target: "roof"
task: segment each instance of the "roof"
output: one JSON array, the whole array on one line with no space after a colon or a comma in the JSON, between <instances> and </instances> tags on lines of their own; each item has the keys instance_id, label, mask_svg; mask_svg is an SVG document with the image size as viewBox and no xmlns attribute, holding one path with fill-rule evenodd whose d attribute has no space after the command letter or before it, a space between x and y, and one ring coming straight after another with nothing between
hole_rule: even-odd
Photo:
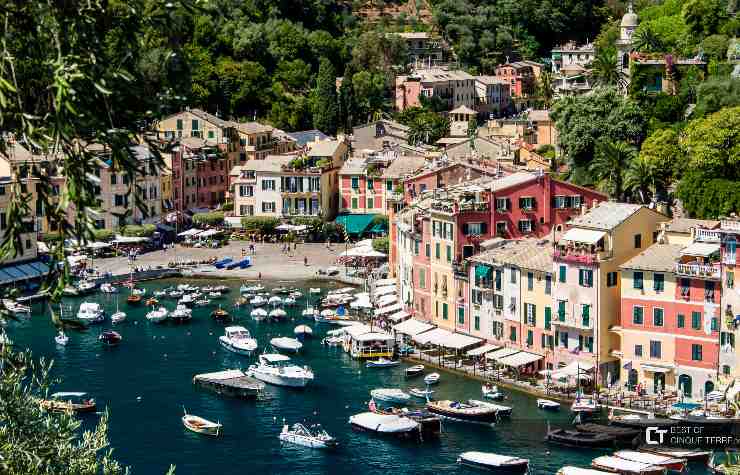
<instances>
[{"instance_id":1,"label":"roof","mask_svg":"<svg viewBox=\"0 0 740 475\"><path fill-rule=\"evenodd\" d=\"M472 262L499 265L505 264L522 268L548 272L552 270L553 248L552 243L546 240L528 239L521 239L517 240L504 240L498 245L468 259Z\"/></svg>"},{"instance_id":2,"label":"roof","mask_svg":"<svg viewBox=\"0 0 740 475\"><path fill-rule=\"evenodd\" d=\"M477 115L477 112L473 110L465 105L461 105L456 108L450 111L449 113L452 114L460 114L473 115Z\"/></svg>"},{"instance_id":3,"label":"roof","mask_svg":"<svg viewBox=\"0 0 740 475\"><path fill-rule=\"evenodd\" d=\"M278 172L282 171L282 165L286 165L296 157L291 156L274 155L268 155L264 160L248 160L244 166L233 167L230 173L232 175L239 175L242 170L261 172Z\"/></svg>"},{"instance_id":4,"label":"roof","mask_svg":"<svg viewBox=\"0 0 740 475\"><path fill-rule=\"evenodd\" d=\"M561 240L568 241L572 241L589 244L596 244L606 233L603 231L585 229L577 228L571 228L562 236Z\"/></svg>"},{"instance_id":5,"label":"roof","mask_svg":"<svg viewBox=\"0 0 740 475\"><path fill-rule=\"evenodd\" d=\"M714 243L694 242L682 249L681 254L687 256L708 257L715 253L719 253L720 249L720 244Z\"/></svg>"},{"instance_id":6,"label":"roof","mask_svg":"<svg viewBox=\"0 0 740 475\"><path fill-rule=\"evenodd\" d=\"M195 109L190 109L183 112L189 112L194 115L206 121L216 125L222 128L227 128L232 126L232 123L224 120L214 115L200 109L194 108ZM175 116L181 114L182 112L172 115Z\"/></svg>"},{"instance_id":7,"label":"roof","mask_svg":"<svg viewBox=\"0 0 740 475\"><path fill-rule=\"evenodd\" d=\"M393 328L397 333L405 334L411 336L413 336L435 328L435 325L412 318L401 323L394 325Z\"/></svg>"},{"instance_id":8,"label":"roof","mask_svg":"<svg viewBox=\"0 0 740 475\"><path fill-rule=\"evenodd\" d=\"M330 137L319 130L315 129L311 129L311 130L291 132L286 134L296 140L298 146L301 147L313 141L318 137L319 140L325 140Z\"/></svg>"},{"instance_id":9,"label":"roof","mask_svg":"<svg viewBox=\"0 0 740 475\"><path fill-rule=\"evenodd\" d=\"M401 33L396 33L397 36L407 39L425 39L430 37L429 33L427 32L399 32Z\"/></svg>"},{"instance_id":10,"label":"roof","mask_svg":"<svg viewBox=\"0 0 740 475\"><path fill-rule=\"evenodd\" d=\"M366 160L355 158L351 158L345 162L339 172L340 175L351 175L364 174L367 166Z\"/></svg>"},{"instance_id":11,"label":"roof","mask_svg":"<svg viewBox=\"0 0 740 475\"><path fill-rule=\"evenodd\" d=\"M257 122L246 122L244 123L234 123L235 128L240 132L246 134L252 134L270 132L274 129L270 126L261 124Z\"/></svg>"},{"instance_id":12,"label":"roof","mask_svg":"<svg viewBox=\"0 0 740 475\"><path fill-rule=\"evenodd\" d=\"M573 219L569 224L572 227L582 227L606 230L612 230L636 213L642 208L648 209L641 205L608 201L600 203L596 206L590 209L584 214Z\"/></svg>"},{"instance_id":13,"label":"roof","mask_svg":"<svg viewBox=\"0 0 740 475\"><path fill-rule=\"evenodd\" d=\"M382 176L386 178L400 178L413 173L423 167L426 163L425 157L416 155L412 155L410 156L400 156L391 162L389 166L385 168Z\"/></svg>"},{"instance_id":14,"label":"roof","mask_svg":"<svg viewBox=\"0 0 740 475\"><path fill-rule=\"evenodd\" d=\"M671 272L674 268L675 262L680 258L683 245L675 244L665 244L657 243L652 245L620 266L623 269L627 269L644 270L662 272Z\"/></svg>"},{"instance_id":15,"label":"roof","mask_svg":"<svg viewBox=\"0 0 740 475\"><path fill-rule=\"evenodd\" d=\"M309 156L332 157L342 142L338 140L333 140L329 139L327 140L323 140L317 143L308 143L309 150L307 155Z\"/></svg>"},{"instance_id":16,"label":"roof","mask_svg":"<svg viewBox=\"0 0 740 475\"><path fill-rule=\"evenodd\" d=\"M509 81L502 78L496 76L486 75L475 76L476 81L485 84L509 84Z\"/></svg>"},{"instance_id":17,"label":"roof","mask_svg":"<svg viewBox=\"0 0 740 475\"><path fill-rule=\"evenodd\" d=\"M718 227L720 223L718 220L706 220L686 218L675 218L666 224L666 231L678 233L684 233L689 234L693 228L699 228L714 229Z\"/></svg>"},{"instance_id":18,"label":"roof","mask_svg":"<svg viewBox=\"0 0 740 475\"><path fill-rule=\"evenodd\" d=\"M492 191L496 192L510 187L519 185L525 183L534 179L537 177L535 174L528 172L517 172L510 175L500 178L493 180L490 185Z\"/></svg>"}]
</instances>

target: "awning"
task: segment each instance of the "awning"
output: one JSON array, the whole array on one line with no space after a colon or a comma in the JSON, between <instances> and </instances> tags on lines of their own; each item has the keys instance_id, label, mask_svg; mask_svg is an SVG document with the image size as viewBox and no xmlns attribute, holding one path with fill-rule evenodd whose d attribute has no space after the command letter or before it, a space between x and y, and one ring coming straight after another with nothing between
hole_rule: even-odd
<instances>
[{"instance_id":1,"label":"awning","mask_svg":"<svg viewBox=\"0 0 740 475\"><path fill-rule=\"evenodd\" d=\"M499 361L503 358L519 352L522 350L515 348L505 347L494 351L490 352L486 355L486 359L490 360Z\"/></svg>"},{"instance_id":2,"label":"awning","mask_svg":"<svg viewBox=\"0 0 740 475\"><path fill-rule=\"evenodd\" d=\"M374 285L377 287L389 285L395 285L397 280L393 279L382 279L375 282Z\"/></svg>"},{"instance_id":3,"label":"awning","mask_svg":"<svg viewBox=\"0 0 740 475\"><path fill-rule=\"evenodd\" d=\"M390 294L396 294L397 290L395 286L384 286L386 287L381 287L376 289L374 292L374 297L378 297Z\"/></svg>"},{"instance_id":4,"label":"awning","mask_svg":"<svg viewBox=\"0 0 740 475\"><path fill-rule=\"evenodd\" d=\"M117 235L115 239L112 242L115 244L132 244L145 242L149 241L149 238L145 237L125 236Z\"/></svg>"},{"instance_id":5,"label":"awning","mask_svg":"<svg viewBox=\"0 0 740 475\"><path fill-rule=\"evenodd\" d=\"M0 284L5 284L41 277L49 273L49 267L45 264L37 261L8 266L0 268Z\"/></svg>"},{"instance_id":6,"label":"awning","mask_svg":"<svg viewBox=\"0 0 740 475\"><path fill-rule=\"evenodd\" d=\"M524 351L520 351L520 352L504 357L499 360L499 363L508 366L517 368L537 361L544 358L542 355L537 354Z\"/></svg>"},{"instance_id":7,"label":"awning","mask_svg":"<svg viewBox=\"0 0 740 475\"><path fill-rule=\"evenodd\" d=\"M577 376L580 372L581 375L593 369L595 364L591 363L582 361L575 361L562 368L556 370L552 373L552 377L556 379L573 376Z\"/></svg>"},{"instance_id":8,"label":"awning","mask_svg":"<svg viewBox=\"0 0 740 475\"><path fill-rule=\"evenodd\" d=\"M682 255L691 256L708 257L711 255L720 251L720 244L714 243L694 242L682 250L681 253Z\"/></svg>"},{"instance_id":9,"label":"awning","mask_svg":"<svg viewBox=\"0 0 740 475\"><path fill-rule=\"evenodd\" d=\"M178 233L178 236L182 237L195 235L200 233L204 231L203 230L196 228L191 228L191 229Z\"/></svg>"},{"instance_id":10,"label":"awning","mask_svg":"<svg viewBox=\"0 0 740 475\"><path fill-rule=\"evenodd\" d=\"M436 344L439 339L453 334L447 330L437 328L432 330L413 336L413 340L423 345L429 343Z\"/></svg>"},{"instance_id":11,"label":"awning","mask_svg":"<svg viewBox=\"0 0 740 475\"><path fill-rule=\"evenodd\" d=\"M338 216L335 220L335 223L343 226L345 230L348 234L360 235L364 233L371 225L375 216L374 214L346 214Z\"/></svg>"},{"instance_id":12,"label":"awning","mask_svg":"<svg viewBox=\"0 0 740 475\"><path fill-rule=\"evenodd\" d=\"M204 238L211 237L216 235L221 234L222 231L213 229L210 229L197 234L198 239L199 238Z\"/></svg>"},{"instance_id":13,"label":"awning","mask_svg":"<svg viewBox=\"0 0 740 475\"><path fill-rule=\"evenodd\" d=\"M394 322L398 322L408 317L409 313L405 311L402 311L392 314L387 317L388 319L393 321Z\"/></svg>"},{"instance_id":14,"label":"awning","mask_svg":"<svg viewBox=\"0 0 740 475\"><path fill-rule=\"evenodd\" d=\"M400 311L403 307L399 304L398 303L379 309L375 310L374 315L377 316L394 313Z\"/></svg>"},{"instance_id":15,"label":"awning","mask_svg":"<svg viewBox=\"0 0 740 475\"><path fill-rule=\"evenodd\" d=\"M596 244L606 233L603 231L592 230L576 228L571 228L573 229L568 230L561 240L572 241L590 244Z\"/></svg>"},{"instance_id":16,"label":"awning","mask_svg":"<svg viewBox=\"0 0 740 475\"><path fill-rule=\"evenodd\" d=\"M397 302L397 296L395 295L384 295L377 300L377 307L381 307L392 304Z\"/></svg>"},{"instance_id":17,"label":"awning","mask_svg":"<svg viewBox=\"0 0 740 475\"><path fill-rule=\"evenodd\" d=\"M414 340L422 344L431 344L453 349L460 349L480 343L483 339L459 333L455 333L442 329L438 328L427 332L414 336Z\"/></svg>"},{"instance_id":18,"label":"awning","mask_svg":"<svg viewBox=\"0 0 740 475\"><path fill-rule=\"evenodd\" d=\"M371 332L371 328L369 326L362 324L358 325L353 325L345 328L345 333L353 338L362 334Z\"/></svg>"},{"instance_id":19,"label":"awning","mask_svg":"<svg viewBox=\"0 0 740 475\"><path fill-rule=\"evenodd\" d=\"M390 341L395 339L391 334L376 332L367 332L354 336L353 339L357 341Z\"/></svg>"},{"instance_id":20,"label":"awning","mask_svg":"<svg viewBox=\"0 0 740 475\"><path fill-rule=\"evenodd\" d=\"M501 347L491 344L486 344L480 347L467 351L466 354L468 356L477 356L485 354L497 349Z\"/></svg>"},{"instance_id":21,"label":"awning","mask_svg":"<svg viewBox=\"0 0 740 475\"><path fill-rule=\"evenodd\" d=\"M644 371L656 373L667 373L673 371L675 368L671 366L665 366L657 364L644 363L639 366Z\"/></svg>"},{"instance_id":22,"label":"awning","mask_svg":"<svg viewBox=\"0 0 740 475\"><path fill-rule=\"evenodd\" d=\"M485 279L490 277L492 273L493 268L489 266L484 264L476 264L475 271L475 277L478 279Z\"/></svg>"},{"instance_id":23,"label":"awning","mask_svg":"<svg viewBox=\"0 0 740 475\"><path fill-rule=\"evenodd\" d=\"M435 327L434 325L412 318L401 323L394 325L393 328L397 333L408 335L412 337L421 333L434 329Z\"/></svg>"}]
</instances>

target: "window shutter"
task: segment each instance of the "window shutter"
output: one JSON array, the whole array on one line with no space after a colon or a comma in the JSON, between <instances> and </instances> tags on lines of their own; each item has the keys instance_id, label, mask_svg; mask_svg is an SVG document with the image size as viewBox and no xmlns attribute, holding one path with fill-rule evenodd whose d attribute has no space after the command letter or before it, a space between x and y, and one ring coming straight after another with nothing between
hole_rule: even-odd
<instances>
[{"instance_id":1,"label":"window shutter","mask_svg":"<svg viewBox=\"0 0 740 475\"><path fill-rule=\"evenodd\" d=\"M524 199L520 197L518 200L519 202L519 207L520 209L524 207Z\"/></svg>"},{"instance_id":2,"label":"window shutter","mask_svg":"<svg viewBox=\"0 0 740 475\"><path fill-rule=\"evenodd\" d=\"M463 234L465 235L469 235L469 227L468 223L464 223L463 226Z\"/></svg>"},{"instance_id":3,"label":"window shutter","mask_svg":"<svg viewBox=\"0 0 740 475\"><path fill-rule=\"evenodd\" d=\"M581 269L579 269L579 285L582 286L584 285L584 271Z\"/></svg>"},{"instance_id":4,"label":"window shutter","mask_svg":"<svg viewBox=\"0 0 740 475\"><path fill-rule=\"evenodd\" d=\"M537 205L536 204L536 198L534 197L531 198L532 208L535 209L536 209Z\"/></svg>"},{"instance_id":5,"label":"window shutter","mask_svg":"<svg viewBox=\"0 0 740 475\"><path fill-rule=\"evenodd\" d=\"M481 225L480 230L481 228L481 234L486 234L487 232L487 223L483 222Z\"/></svg>"},{"instance_id":6,"label":"window shutter","mask_svg":"<svg viewBox=\"0 0 740 475\"><path fill-rule=\"evenodd\" d=\"M536 306L537 305L532 305L532 326L536 326L537 319Z\"/></svg>"},{"instance_id":7,"label":"window shutter","mask_svg":"<svg viewBox=\"0 0 740 475\"><path fill-rule=\"evenodd\" d=\"M510 198L505 198L506 202L505 200L506 205L505 209L507 210L511 209L511 202Z\"/></svg>"}]
</instances>

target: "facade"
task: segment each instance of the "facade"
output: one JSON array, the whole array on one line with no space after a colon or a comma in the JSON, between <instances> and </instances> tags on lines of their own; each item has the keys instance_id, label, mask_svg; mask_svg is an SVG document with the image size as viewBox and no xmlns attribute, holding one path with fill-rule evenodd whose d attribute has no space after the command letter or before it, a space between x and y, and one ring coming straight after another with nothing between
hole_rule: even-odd
<instances>
[{"instance_id":1,"label":"facade","mask_svg":"<svg viewBox=\"0 0 740 475\"><path fill-rule=\"evenodd\" d=\"M513 62L498 66L495 70L495 76L509 84L510 97L525 97L533 94L536 86L536 79L539 74L539 69L528 62Z\"/></svg>"},{"instance_id":2,"label":"facade","mask_svg":"<svg viewBox=\"0 0 740 475\"><path fill-rule=\"evenodd\" d=\"M718 229L697 233L700 240L708 242L719 242L721 246L721 261L722 265L721 288L720 321L721 325L719 369L719 382L728 383L740 376L739 355L735 343L740 335L740 291L740 287L735 282L740 272L740 254L738 250L740 238L740 220L734 217L720 220Z\"/></svg>"},{"instance_id":3,"label":"facade","mask_svg":"<svg viewBox=\"0 0 740 475\"><path fill-rule=\"evenodd\" d=\"M554 47L551 51L551 63L553 75L561 75L563 69L568 70L570 66L577 65L583 68L588 67L595 57L595 48L592 42L582 45L578 45L574 42L570 42L565 44Z\"/></svg>"},{"instance_id":4,"label":"facade","mask_svg":"<svg viewBox=\"0 0 740 475\"><path fill-rule=\"evenodd\" d=\"M199 137L187 137L180 140L172 155L172 202L175 210L180 211L214 206L224 201L228 187L228 177L224 169L228 166L229 160L226 154L218 147Z\"/></svg>"},{"instance_id":5,"label":"facade","mask_svg":"<svg viewBox=\"0 0 740 475\"><path fill-rule=\"evenodd\" d=\"M391 33L405 40L408 57L407 61L415 65L419 64L423 65L426 64L430 66L440 64L444 58L444 50L441 38L433 37L429 32L402 32L400 33Z\"/></svg>"},{"instance_id":6,"label":"facade","mask_svg":"<svg viewBox=\"0 0 740 475\"><path fill-rule=\"evenodd\" d=\"M475 76L476 97L477 97L476 103L478 112L483 113L489 116L499 116L509 110L510 104L510 82L502 78L494 76L484 76Z\"/></svg>"},{"instance_id":7,"label":"facade","mask_svg":"<svg viewBox=\"0 0 740 475\"><path fill-rule=\"evenodd\" d=\"M463 70L449 70L438 68L416 70L413 74L396 77L395 86L395 102L396 110L401 111L411 107L417 107L421 106L420 97L424 96L428 98L437 97L446 103L449 110L463 105L471 108L475 107L477 96L474 77Z\"/></svg>"},{"instance_id":8,"label":"facade","mask_svg":"<svg viewBox=\"0 0 740 475\"><path fill-rule=\"evenodd\" d=\"M22 228L24 232L21 235L21 249L17 249L2 257L2 265L32 260L37 257L37 231L42 231L36 228L36 221L32 217L22 222ZM0 179L0 236L5 237L9 224L7 212L10 204L11 194L11 188L19 183L8 176L2 176ZM8 278L3 274L3 280Z\"/></svg>"},{"instance_id":9,"label":"facade","mask_svg":"<svg viewBox=\"0 0 740 475\"><path fill-rule=\"evenodd\" d=\"M528 113L527 118L530 123L530 134L524 138L529 144L537 146L548 145L557 145L558 134L554 123L549 116L549 110L533 110Z\"/></svg>"}]
</instances>

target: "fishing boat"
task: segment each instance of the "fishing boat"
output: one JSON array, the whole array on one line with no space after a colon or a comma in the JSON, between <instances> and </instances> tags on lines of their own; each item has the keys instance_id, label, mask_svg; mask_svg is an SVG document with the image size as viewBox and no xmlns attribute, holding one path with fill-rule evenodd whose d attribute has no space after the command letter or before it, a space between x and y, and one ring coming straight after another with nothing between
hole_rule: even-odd
<instances>
[{"instance_id":1,"label":"fishing boat","mask_svg":"<svg viewBox=\"0 0 740 475\"><path fill-rule=\"evenodd\" d=\"M77 319L87 324L96 323L100 323L105 320L104 315L104 311L100 304L93 302L83 302L80 306L77 313Z\"/></svg>"},{"instance_id":2,"label":"fishing boat","mask_svg":"<svg viewBox=\"0 0 740 475\"><path fill-rule=\"evenodd\" d=\"M596 433L582 432L557 428L551 430L548 426L548 431L545 440L548 442L571 447L582 448L605 448L614 446L616 439L614 435L603 433Z\"/></svg>"},{"instance_id":3,"label":"fishing boat","mask_svg":"<svg viewBox=\"0 0 740 475\"><path fill-rule=\"evenodd\" d=\"M486 470L496 474L509 475L528 474L529 460L521 458L485 452L469 451L459 455L457 459L458 464Z\"/></svg>"},{"instance_id":4,"label":"fishing boat","mask_svg":"<svg viewBox=\"0 0 740 475\"><path fill-rule=\"evenodd\" d=\"M188 321L192 319L192 310L184 305L178 304L175 310L170 313L169 318L176 323L182 323Z\"/></svg>"},{"instance_id":5,"label":"fishing boat","mask_svg":"<svg viewBox=\"0 0 740 475\"><path fill-rule=\"evenodd\" d=\"M30 314L32 309L28 306L20 304L13 300L9 299L3 299L2 301L3 305L8 312L15 314Z\"/></svg>"},{"instance_id":6,"label":"fishing boat","mask_svg":"<svg viewBox=\"0 0 740 475\"><path fill-rule=\"evenodd\" d=\"M268 299L268 303L270 306L277 307L281 305L282 305L283 301L280 297L276 296L273 296Z\"/></svg>"},{"instance_id":7,"label":"fishing boat","mask_svg":"<svg viewBox=\"0 0 740 475\"><path fill-rule=\"evenodd\" d=\"M146 299L145 304L147 306L154 306L158 304L160 302L155 298L153 297Z\"/></svg>"},{"instance_id":8,"label":"fishing boat","mask_svg":"<svg viewBox=\"0 0 740 475\"><path fill-rule=\"evenodd\" d=\"M486 424L492 424L497 422L498 418L496 409L486 406L455 401L447 400L428 402L426 407L431 412L447 419L463 422Z\"/></svg>"},{"instance_id":9,"label":"fishing boat","mask_svg":"<svg viewBox=\"0 0 740 475\"><path fill-rule=\"evenodd\" d=\"M189 414L184 409L184 414L182 418L183 425L189 430L199 434L213 436L219 436L223 426L218 422L215 423L201 417Z\"/></svg>"},{"instance_id":10,"label":"fishing boat","mask_svg":"<svg viewBox=\"0 0 740 475\"><path fill-rule=\"evenodd\" d=\"M380 359L369 361L365 364L367 368L384 368L398 366L401 362L397 360L391 360L383 358L378 358Z\"/></svg>"},{"instance_id":11,"label":"fishing boat","mask_svg":"<svg viewBox=\"0 0 740 475\"><path fill-rule=\"evenodd\" d=\"M468 404L491 408L495 410L498 418L506 418L510 417L513 411L513 407L492 403L490 402L471 399L472 400L467 400Z\"/></svg>"},{"instance_id":12,"label":"fishing boat","mask_svg":"<svg viewBox=\"0 0 740 475\"><path fill-rule=\"evenodd\" d=\"M435 391L428 388L424 389L418 388L411 388L408 390L410 395L419 398L427 400L431 400L432 397Z\"/></svg>"},{"instance_id":13,"label":"fishing boat","mask_svg":"<svg viewBox=\"0 0 740 475\"><path fill-rule=\"evenodd\" d=\"M307 386L314 378L313 372L307 367L302 367L292 364L290 358L281 354L263 354L259 356L259 364L251 365L246 374L263 382L279 386L296 387L301 388Z\"/></svg>"},{"instance_id":14,"label":"fishing boat","mask_svg":"<svg viewBox=\"0 0 740 475\"><path fill-rule=\"evenodd\" d=\"M89 397L87 393L83 392L59 392L51 394L50 399L40 401L41 408L52 412L70 412L79 413L94 412L96 408L96 404L94 399Z\"/></svg>"},{"instance_id":15,"label":"fishing boat","mask_svg":"<svg viewBox=\"0 0 740 475\"><path fill-rule=\"evenodd\" d=\"M405 373L406 377L410 377L417 376L423 373L425 366L423 365L415 365L409 367L405 369Z\"/></svg>"},{"instance_id":16,"label":"fishing boat","mask_svg":"<svg viewBox=\"0 0 740 475\"><path fill-rule=\"evenodd\" d=\"M100 285L100 291L103 293L110 294L117 293L118 289L110 283L104 283Z\"/></svg>"},{"instance_id":17,"label":"fishing boat","mask_svg":"<svg viewBox=\"0 0 740 475\"><path fill-rule=\"evenodd\" d=\"M69 337L65 334L63 330L60 330L58 334L54 337L56 344L57 344L61 346L66 346L69 340Z\"/></svg>"},{"instance_id":18,"label":"fishing boat","mask_svg":"<svg viewBox=\"0 0 740 475\"><path fill-rule=\"evenodd\" d=\"M110 347L119 345L122 340L122 336L118 332L111 330L106 330L99 335L98 339L104 346L108 346Z\"/></svg>"},{"instance_id":19,"label":"fishing boat","mask_svg":"<svg viewBox=\"0 0 740 475\"><path fill-rule=\"evenodd\" d=\"M306 325L298 325L294 330L294 334L299 340L309 338L312 336L313 332L312 328Z\"/></svg>"},{"instance_id":20,"label":"fishing boat","mask_svg":"<svg viewBox=\"0 0 740 475\"><path fill-rule=\"evenodd\" d=\"M147 320L153 323L159 323L163 322L167 319L169 314L168 310L164 307L158 307L160 308L149 311L146 315Z\"/></svg>"},{"instance_id":21,"label":"fishing boat","mask_svg":"<svg viewBox=\"0 0 740 475\"><path fill-rule=\"evenodd\" d=\"M612 435L620 442L631 443L643 432L637 429L593 423L584 423L582 424L576 424L575 428L580 432L601 433Z\"/></svg>"},{"instance_id":22,"label":"fishing boat","mask_svg":"<svg viewBox=\"0 0 740 475\"><path fill-rule=\"evenodd\" d=\"M497 400L504 400L504 394L499 390L497 386L490 383L485 383L487 384L482 385L481 389L483 397L488 399Z\"/></svg>"},{"instance_id":23,"label":"fishing boat","mask_svg":"<svg viewBox=\"0 0 740 475\"><path fill-rule=\"evenodd\" d=\"M255 308L250 312L250 316L255 319L257 319L257 320L266 318L268 316L268 312L265 310L261 308Z\"/></svg>"},{"instance_id":24,"label":"fishing boat","mask_svg":"<svg viewBox=\"0 0 740 475\"><path fill-rule=\"evenodd\" d=\"M420 427L419 423L405 416L390 414L384 414L373 412L364 412L350 416L349 421L353 428L364 431L373 432L381 435L385 435L403 438L418 438L420 433Z\"/></svg>"},{"instance_id":25,"label":"fishing boat","mask_svg":"<svg viewBox=\"0 0 740 475\"><path fill-rule=\"evenodd\" d=\"M662 455L648 453L629 450L622 450L614 453L613 456L622 459L651 465L664 467L666 470L674 472L683 472L687 465L687 460L684 458L679 458Z\"/></svg>"},{"instance_id":26,"label":"fishing boat","mask_svg":"<svg viewBox=\"0 0 740 475\"><path fill-rule=\"evenodd\" d=\"M219 307L211 312L211 317L217 320L224 320L230 318L230 316L229 312L219 306Z\"/></svg>"},{"instance_id":27,"label":"fishing boat","mask_svg":"<svg viewBox=\"0 0 740 475\"><path fill-rule=\"evenodd\" d=\"M270 344L275 348L279 350L287 351L292 352L297 352L304 346L301 342L294 338L284 337L277 337L270 340Z\"/></svg>"},{"instance_id":28,"label":"fishing boat","mask_svg":"<svg viewBox=\"0 0 740 475\"><path fill-rule=\"evenodd\" d=\"M594 468L605 471L622 475L665 475L667 471L664 467L652 465L646 463L631 461L612 456L602 456L594 459L591 464Z\"/></svg>"},{"instance_id":29,"label":"fishing boat","mask_svg":"<svg viewBox=\"0 0 740 475\"><path fill-rule=\"evenodd\" d=\"M287 316L287 312L280 308L275 308L269 312L269 317L279 319L284 318Z\"/></svg>"},{"instance_id":30,"label":"fishing boat","mask_svg":"<svg viewBox=\"0 0 740 475\"><path fill-rule=\"evenodd\" d=\"M246 356L250 356L257 348L257 340L253 338L248 330L241 326L230 326L225 328L225 334L219 337L219 342L222 347L234 353Z\"/></svg>"},{"instance_id":31,"label":"fishing boat","mask_svg":"<svg viewBox=\"0 0 740 475\"><path fill-rule=\"evenodd\" d=\"M424 382L428 385L438 384L440 377L439 373L434 372L429 374L424 377Z\"/></svg>"},{"instance_id":32,"label":"fishing boat","mask_svg":"<svg viewBox=\"0 0 740 475\"><path fill-rule=\"evenodd\" d=\"M560 403L551 400L539 398L537 401L537 407L540 409L552 411L558 411L560 408Z\"/></svg>"},{"instance_id":33,"label":"fishing boat","mask_svg":"<svg viewBox=\"0 0 740 475\"><path fill-rule=\"evenodd\" d=\"M378 389L374 389L370 391L371 397L375 400L386 402L397 403L407 403L410 398L409 394L399 389L391 388L382 388Z\"/></svg>"},{"instance_id":34,"label":"fishing boat","mask_svg":"<svg viewBox=\"0 0 740 475\"><path fill-rule=\"evenodd\" d=\"M284 443L288 443L312 448L325 449L335 448L338 444L335 438L331 436L318 424L308 426L300 423L295 423L291 428L287 424L283 426L281 433L279 435L279 440Z\"/></svg>"},{"instance_id":35,"label":"fishing boat","mask_svg":"<svg viewBox=\"0 0 740 475\"><path fill-rule=\"evenodd\" d=\"M267 299L260 295L257 295L252 299L250 303L251 305L256 307L263 306L267 303Z\"/></svg>"}]
</instances>

